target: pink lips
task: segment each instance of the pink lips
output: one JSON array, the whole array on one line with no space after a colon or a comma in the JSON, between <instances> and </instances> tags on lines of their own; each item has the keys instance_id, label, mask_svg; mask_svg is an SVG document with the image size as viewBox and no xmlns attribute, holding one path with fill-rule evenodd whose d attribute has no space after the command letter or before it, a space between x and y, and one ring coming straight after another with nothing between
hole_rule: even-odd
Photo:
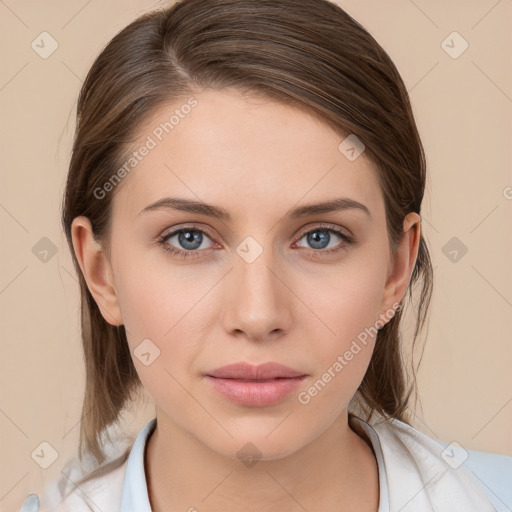
<instances>
[{"instance_id":1,"label":"pink lips","mask_svg":"<svg viewBox=\"0 0 512 512\"><path fill-rule=\"evenodd\" d=\"M207 379L215 389L231 401L240 405L253 406L265 406L278 403L296 389L307 376L307 374L277 363L271 362L255 366L248 363L240 362L221 367L206 374Z\"/></svg>"}]
</instances>

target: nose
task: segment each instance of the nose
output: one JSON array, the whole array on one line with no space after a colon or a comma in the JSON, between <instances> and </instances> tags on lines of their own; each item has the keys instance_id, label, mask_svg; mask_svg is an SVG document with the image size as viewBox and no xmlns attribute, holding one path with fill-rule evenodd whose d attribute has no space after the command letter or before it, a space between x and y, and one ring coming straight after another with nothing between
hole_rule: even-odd
<instances>
[{"instance_id":1,"label":"nose","mask_svg":"<svg viewBox=\"0 0 512 512\"><path fill-rule=\"evenodd\" d=\"M224 303L223 323L226 332L255 341L274 340L289 331L292 321L292 301L294 296L286 281L288 273L283 267L283 262L277 258L271 249L265 249L254 240L249 239L245 244L240 244L233 259L233 268L225 280L223 293Z\"/></svg>"}]
</instances>

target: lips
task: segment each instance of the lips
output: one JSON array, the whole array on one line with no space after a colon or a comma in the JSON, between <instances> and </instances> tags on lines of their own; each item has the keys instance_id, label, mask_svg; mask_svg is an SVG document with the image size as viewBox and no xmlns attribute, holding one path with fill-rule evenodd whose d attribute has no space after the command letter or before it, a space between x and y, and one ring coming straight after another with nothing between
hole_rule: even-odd
<instances>
[{"instance_id":1,"label":"lips","mask_svg":"<svg viewBox=\"0 0 512 512\"><path fill-rule=\"evenodd\" d=\"M275 362L270 362L258 365L254 365L243 362L238 362L221 367L207 373L206 375L212 377L226 379L233 379L245 381L262 381L287 378L303 377L305 373Z\"/></svg>"},{"instance_id":2,"label":"lips","mask_svg":"<svg viewBox=\"0 0 512 512\"><path fill-rule=\"evenodd\" d=\"M292 394L309 375L276 362L270 362L258 365L243 362L239 362L224 366L205 374L206 380L209 386L233 403L244 406L259 407L264 407L276 404L284 400Z\"/></svg>"}]
</instances>

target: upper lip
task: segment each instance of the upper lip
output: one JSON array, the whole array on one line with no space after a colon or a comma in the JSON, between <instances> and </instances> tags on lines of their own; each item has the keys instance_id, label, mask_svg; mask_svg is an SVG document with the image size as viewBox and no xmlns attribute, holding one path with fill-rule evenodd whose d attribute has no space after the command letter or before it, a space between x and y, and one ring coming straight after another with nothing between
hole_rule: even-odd
<instances>
[{"instance_id":1,"label":"upper lip","mask_svg":"<svg viewBox=\"0 0 512 512\"><path fill-rule=\"evenodd\" d=\"M206 375L219 378L255 380L261 380L277 378L285 378L298 377L306 375L305 373L275 362L270 362L262 364L256 365L244 362L238 362L215 369Z\"/></svg>"}]
</instances>

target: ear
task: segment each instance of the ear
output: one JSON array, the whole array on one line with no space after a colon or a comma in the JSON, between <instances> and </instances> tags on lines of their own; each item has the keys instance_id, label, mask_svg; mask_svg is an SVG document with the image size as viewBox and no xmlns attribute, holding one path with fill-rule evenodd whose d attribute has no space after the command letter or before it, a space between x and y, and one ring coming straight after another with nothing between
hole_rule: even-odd
<instances>
[{"instance_id":1,"label":"ear","mask_svg":"<svg viewBox=\"0 0 512 512\"><path fill-rule=\"evenodd\" d=\"M417 258L421 235L421 218L416 212L410 212L405 218L403 224L403 234L398 246L394 259L390 262L390 266L382 300L382 314L397 308L392 305L399 303L405 294L407 290Z\"/></svg>"},{"instance_id":2,"label":"ear","mask_svg":"<svg viewBox=\"0 0 512 512\"><path fill-rule=\"evenodd\" d=\"M101 314L108 323L112 325L123 325L123 320L115 289L112 269L109 261L102 247L95 239L90 221L87 217L81 216L73 218L71 229L73 248L88 288L100 310Z\"/></svg>"}]
</instances>

